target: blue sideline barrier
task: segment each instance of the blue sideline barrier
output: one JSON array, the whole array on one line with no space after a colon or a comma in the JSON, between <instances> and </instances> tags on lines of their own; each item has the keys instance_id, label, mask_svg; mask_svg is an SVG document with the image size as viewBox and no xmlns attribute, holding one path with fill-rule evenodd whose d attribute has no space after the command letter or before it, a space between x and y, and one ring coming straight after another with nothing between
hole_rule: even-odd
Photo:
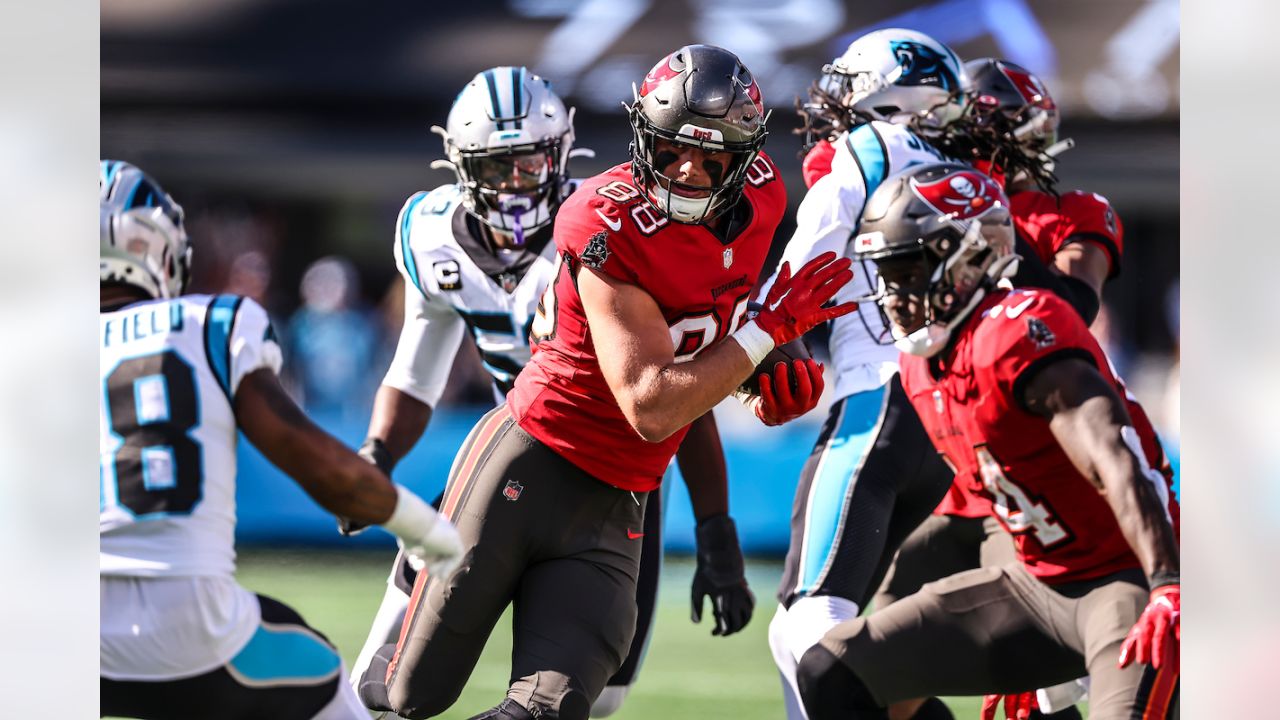
<instances>
[{"instance_id":1,"label":"blue sideline barrier","mask_svg":"<svg viewBox=\"0 0 1280 720\"><path fill-rule=\"evenodd\" d=\"M813 422L736 435L731 428L721 427L728 465L731 507L745 552L753 554L784 555L789 539L789 520L796 479L818 432L818 424ZM237 541L247 544L304 544L337 547L394 547L393 538L378 528L350 538L337 534L333 518L307 497L301 489L242 439L239 451L237 502L239 517ZM434 418L422 442L397 467L394 478L430 500L442 491L456 451L484 409L443 412ZM665 545L668 550L691 553L694 545L693 514L682 480L670 492ZM354 448L363 440L366 425L319 417L319 423ZM1177 448L1168 447L1176 470Z\"/></svg>"}]
</instances>

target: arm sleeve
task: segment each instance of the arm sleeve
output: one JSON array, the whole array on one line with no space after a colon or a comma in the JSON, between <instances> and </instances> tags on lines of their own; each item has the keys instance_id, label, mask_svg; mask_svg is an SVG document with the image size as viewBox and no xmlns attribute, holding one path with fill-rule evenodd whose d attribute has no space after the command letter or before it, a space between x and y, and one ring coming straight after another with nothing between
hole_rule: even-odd
<instances>
[{"instance_id":1,"label":"arm sleeve","mask_svg":"<svg viewBox=\"0 0 1280 720\"><path fill-rule=\"evenodd\" d=\"M282 365L281 350L267 312L256 302L249 298L237 298L239 303L229 340L228 350L230 373L230 393L233 398L242 378L252 372L265 367L270 368L273 373L279 373Z\"/></svg>"},{"instance_id":2,"label":"arm sleeve","mask_svg":"<svg viewBox=\"0 0 1280 720\"><path fill-rule=\"evenodd\" d=\"M753 299L761 303L772 286L783 262L789 262L793 273L810 260L828 251L836 253L838 257L844 256L859 220L866 200L865 191L860 177L846 178L844 182L834 174L829 174L818 179L802 201L797 213L797 228L784 250L777 269L761 284Z\"/></svg>"},{"instance_id":3,"label":"arm sleeve","mask_svg":"<svg viewBox=\"0 0 1280 720\"><path fill-rule=\"evenodd\" d=\"M408 284L405 289L405 303L404 322L394 356L381 384L395 388L434 408L438 404L465 331L465 323L455 311L442 303L431 301Z\"/></svg>"},{"instance_id":4,"label":"arm sleeve","mask_svg":"<svg viewBox=\"0 0 1280 720\"><path fill-rule=\"evenodd\" d=\"M1032 247L1018 234L1015 241L1016 251L1020 258L1017 272L1012 280L1015 287L1031 287L1049 290L1068 302L1080 315L1086 324L1091 324L1096 317L1100 306L1099 298L1093 288L1085 282L1073 277L1057 274L1049 270Z\"/></svg>"},{"instance_id":5,"label":"arm sleeve","mask_svg":"<svg viewBox=\"0 0 1280 720\"><path fill-rule=\"evenodd\" d=\"M381 384L395 388L434 408L441 397L465 330L465 322L452 307L430 296L427 287L422 284L410 239L411 218L414 207L426 197L426 193L419 193L408 200L398 221L393 252L397 268L405 280L404 321L395 354Z\"/></svg>"}]
</instances>

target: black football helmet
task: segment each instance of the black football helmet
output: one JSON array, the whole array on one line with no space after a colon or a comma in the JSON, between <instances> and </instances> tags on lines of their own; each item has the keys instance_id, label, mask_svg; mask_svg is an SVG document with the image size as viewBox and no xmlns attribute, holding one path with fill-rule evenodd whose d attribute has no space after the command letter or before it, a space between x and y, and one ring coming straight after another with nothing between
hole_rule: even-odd
<instances>
[{"instance_id":1,"label":"black football helmet","mask_svg":"<svg viewBox=\"0 0 1280 720\"><path fill-rule=\"evenodd\" d=\"M749 167L764 145L766 115L759 86L746 66L732 52L710 45L688 45L665 57L649 71L628 109L634 137L630 149L634 181L652 205L670 219L690 225L712 219L734 205L741 196ZM679 182L661 173L666 164L655 154L655 143L659 138L708 150L729 153L731 159L716 183L706 188ZM674 187L708 195L695 198L671 192Z\"/></svg>"},{"instance_id":2,"label":"black football helmet","mask_svg":"<svg viewBox=\"0 0 1280 720\"><path fill-rule=\"evenodd\" d=\"M1056 104L1042 81L1029 71L1011 62L992 58L982 58L966 62L966 103L961 119L947 128L942 143L950 154L970 160L985 171L1011 179L1025 175L1050 192L1057 180L1053 172L1053 156L1073 146L1070 140L1058 141L1060 118Z\"/></svg>"},{"instance_id":3,"label":"black football helmet","mask_svg":"<svg viewBox=\"0 0 1280 720\"><path fill-rule=\"evenodd\" d=\"M865 300L878 301L899 350L922 356L933 356L945 346L952 331L996 283L1016 271L1017 260L1008 199L994 179L968 166L953 162L914 166L884 181L867 201L858 232L853 241L856 257L864 263L875 262L879 275L879 292Z\"/></svg>"}]
</instances>

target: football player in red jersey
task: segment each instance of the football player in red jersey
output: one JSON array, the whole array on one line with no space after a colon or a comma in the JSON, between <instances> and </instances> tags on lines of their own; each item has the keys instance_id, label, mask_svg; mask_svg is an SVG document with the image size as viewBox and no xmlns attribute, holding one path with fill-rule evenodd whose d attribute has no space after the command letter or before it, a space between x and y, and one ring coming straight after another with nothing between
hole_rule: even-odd
<instances>
[{"instance_id":1,"label":"football player in red jersey","mask_svg":"<svg viewBox=\"0 0 1280 720\"><path fill-rule=\"evenodd\" d=\"M647 75L631 109L632 161L587 180L561 206L553 230L561 264L531 328L538 350L518 377L506 403L484 417L464 444L451 472L441 511L456 521L467 550L461 567L444 578L419 573L398 643L380 649L360 689L366 704L414 718L436 716L455 702L503 608L514 601L512 680L505 701L478 718L586 718L592 702L626 655L636 624L635 590L645 494L655 489L689 425L740 386L774 346L790 341L815 325L854 310L853 304L822 307L852 276L848 262L827 254L779 280L754 319L747 316L747 301L785 207L785 190L771 161L760 152L765 136L765 113L758 85L736 56L720 48L693 44L670 54ZM779 363L776 383L764 383L754 411L767 423L785 422L812 409L822 388L821 367L808 359L794 363L795 389Z\"/></svg>"},{"instance_id":2,"label":"football player in red jersey","mask_svg":"<svg viewBox=\"0 0 1280 720\"><path fill-rule=\"evenodd\" d=\"M881 284L879 301L890 319L900 348L903 385L938 450L956 470L957 480L991 501L992 514L1014 536L1019 563L964 572L925 586L919 592L869 616L842 623L800 660L800 692L811 718L885 718L887 703L937 694L1019 693L1088 674L1091 680L1090 718L1167 717L1176 712L1180 626L1179 555L1164 478L1151 468L1144 450L1143 429L1135 427L1104 354L1075 310L1051 292L998 288L1016 264L1007 200L995 181L961 164L937 164L914 167L884 183L871 198L854 245L858 256L877 263Z\"/></svg>"},{"instance_id":3,"label":"football player in red jersey","mask_svg":"<svg viewBox=\"0 0 1280 720\"><path fill-rule=\"evenodd\" d=\"M1103 284L1119 272L1124 230L1110 204L1098 194L1075 191L1059 194L1054 189L1053 159L1070 141L1058 141L1059 117L1056 105L1040 78L1013 63L986 58L966 62L967 100L964 116L946 127L940 146L948 153L965 159L1004 182L1016 234L1016 250L1021 259L1012 281L1015 286L1048 289L1071 304L1088 324L1098 312ZM1001 565L1013 557L1013 542L990 515L990 501L968 490L963 483L954 483L933 514L903 544L874 600L878 609L917 591L924 584L973 567ZM1135 427L1140 428L1151 465L1160 469L1172 485L1172 472L1144 410L1126 390L1124 396ZM1083 696L1084 688L1074 682L1039 693L1044 710L1055 713ZM1062 711L1055 718L1080 717L1077 711ZM901 708L902 717L912 716Z\"/></svg>"}]
</instances>

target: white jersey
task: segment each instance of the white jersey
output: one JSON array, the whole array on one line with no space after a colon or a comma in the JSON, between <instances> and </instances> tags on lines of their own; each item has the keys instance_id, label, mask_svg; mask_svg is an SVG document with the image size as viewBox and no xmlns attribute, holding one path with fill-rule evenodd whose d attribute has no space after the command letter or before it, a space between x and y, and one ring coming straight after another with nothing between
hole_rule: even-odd
<instances>
[{"instance_id":1,"label":"white jersey","mask_svg":"<svg viewBox=\"0 0 1280 720\"><path fill-rule=\"evenodd\" d=\"M556 250L549 229L534 234L523 247L495 252L482 237L481 223L466 212L458 185L447 185L411 196L399 215L394 252L397 266L406 279L405 320L395 355L383 382L433 407L438 404L464 333L471 334L484 365L493 378L499 401L508 390L530 357L529 332L542 292L554 277L557 264Z\"/></svg>"},{"instance_id":2,"label":"white jersey","mask_svg":"<svg viewBox=\"0 0 1280 720\"><path fill-rule=\"evenodd\" d=\"M914 165L940 162L947 158L904 126L873 120L844 134L836 140L831 172L814 183L804 198L797 212L797 229L785 248L782 258L794 272L811 259L830 250L840 256L854 257L851 242L856 233L867 197L888 177ZM836 375L834 400L883 385L897 370L898 350L886 338L890 337L875 303L862 303L858 311L833 320L829 349ZM865 268L854 262L854 279L837 293L835 301L843 303L868 294L875 288L874 267L869 264ZM773 281L771 277L757 296L764 299Z\"/></svg>"},{"instance_id":3,"label":"white jersey","mask_svg":"<svg viewBox=\"0 0 1280 720\"><path fill-rule=\"evenodd\" d=\"M100 573L113 576L232 576L234 569L235 490L237 426L231 401L243 376L265 366L278 373L282 358L265 310L252 300L230 295L191 295L172 300L145 301L100 314Z\"/></svg>"}]
</instances>

